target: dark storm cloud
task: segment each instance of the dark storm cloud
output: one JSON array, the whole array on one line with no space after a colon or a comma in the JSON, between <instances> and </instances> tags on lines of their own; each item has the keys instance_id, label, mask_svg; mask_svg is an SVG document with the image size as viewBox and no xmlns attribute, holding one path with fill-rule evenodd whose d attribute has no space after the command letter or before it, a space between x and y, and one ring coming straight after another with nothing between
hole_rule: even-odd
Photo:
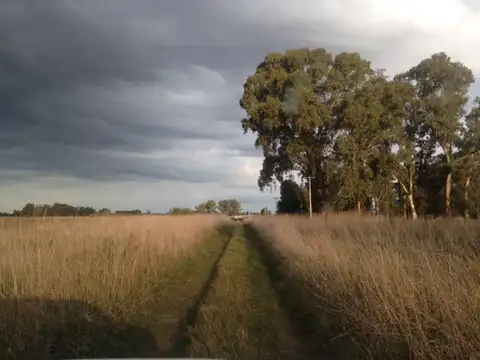
<instances>
[{"instance_id":1,"label":"dark storm cloud","mask_svg":"<svg viewBox=\"0 0 480 360\"><path fill-rule=\"evenodd\" d=\"M27 1L3 2L0 6L0 37L3 48L3 56L10 65L9 71L13 71L13 76L26 77L31 81L28 85L47 86L61 86L78 85L82 83L108 85L112 80L119 79L130 81L148 81L152 79L154 66L158 65L148 49L148 41L129 30L129 22L124 22L121 17L98 16L89 16L89 6L84 2L80 3L70 1L55 0L47 2Z\"/></svg>"},{"instance_id":2,"label":"dark storm cloud","mask_svg":"<svg viewBox=\"0 0 480 360\"><path fill-rule=\"evenodd\" d=\"M202 183L211 181L216 178L221 179L228 177L228 173L223 172L220 167L216 172L209 169L197 169L190 171L178 166L172 159L162 159L154 161L150 159L132 155L122 156L108 152L101 154L91 150L65 145L43 143L37 144L36 151L48 155L43 161L32 152L19 148L13 149L8 151L0 152L0 164L8 160L10 165L8 169L10 173L4 174L2 180L9 180L9 177L17 180L21 178L20 171L28 169L27 177L34 173L36 177L71 176L81 180L100 181L134 180L145 181L156 179Z\"/></svg>"},{"instance_id":3,"label":"dark storm cloud","mask_svg":"<svg viewBox=\"0 0 480 360\"><path fill-rule=\"evenodd\" d=\"M268 52L307 46L324 46L335 53L354 43L347 35L348 30L330 19L321 30L292 17L282 21L263 21L246 10L246 1L196 0L101 0L0 1L0 171L15 170L16 177L23 170L110 181L138 177L157 179L192 179L199 182L217 179L224 175L207 170L183 168L180 160L174 163L149 157L114 156L113 153L146 153L171 150L183 142L198 139L210 141L224 140L224 146L246 156L259 156L251 138L241 138L240 120L244 115L238 104L244 80ZM413 37L413 33L400 32L387 39L358 39L352 50L367 49L373 53L397 39ZM405 46L412 47L408 41L398 42L397 47ZM373 59L382 60L380 55Z\"/></svg>"},{"instance_id":4,"label":"dark storm cloud","mask_svg":"<svg viewBox=\"0 0 480 360\"><path fill-rule=\"evenodd\" d=\"M88 175L103 168L101 157L89 158L84 150L118 148L144 149L160 134L169 138L186 135L168 131L160 126L151 126L135 123L135 119L128 119L122 108L99 106L105 98L92 99L85 95L89 88L101 86L111 88L119 81L135 82L150 81L154 79L154 62L149 54L141 50L142 45L141 38L136 38L128 32L126 26L114 20L96 22L75 9L72 2L64 1L17 1L0 3L0 98L1 144L2 152L0 166L9 169L34 169L40 171L70 172L74 176L88 168ZM155 141L155 147L168 146L165 141ZM14 156L9 155L8 149L18 149ZM65 151L64 144L69 144L69 151Z\"/></svg>"},{"instance_id":5,"label":"dark storm cloud","mask_svg":"<svg viewBox=\"0 0 480 360\"><path fill-rule=\"evenodd\" d=\"M170 149L182 139L220 139L230 132L225 128L207 129L216 117L224 121L229 110L227 105L201 111L203 107L169 106L165 96L169 81L161 73L166 69L180 71L189 64L210 65L214 63L236 67L230 60L240 58L239 49L214 46L195 46L199 40L192 39L192 46L183 43L192 29L185 25L190 23L195 28L194 17L184 12L178 2L74 1L31 1L0 2L0 168L7 170L30 170L79 177L111 180L137 176L161 179L188 179L188 175L178 170L152 168L150 161L119 158L114 162L98 150L144 152ZM130 87L149 86L153 84L167 85L158 95L158 103L164 105L152 110L134 102L138 99L128 93ZM205 10L209 6L199 6L189 3L190 8L195 7L208 19L210 12ZM119 89L124 89L126 101L119 101L115 98ZM197 174L192 177L201 182L207 175ZM175 78L169 80L177 85L181 79ZM204 124L197 120L203 117Z\"/></svg>"}]
</instances>

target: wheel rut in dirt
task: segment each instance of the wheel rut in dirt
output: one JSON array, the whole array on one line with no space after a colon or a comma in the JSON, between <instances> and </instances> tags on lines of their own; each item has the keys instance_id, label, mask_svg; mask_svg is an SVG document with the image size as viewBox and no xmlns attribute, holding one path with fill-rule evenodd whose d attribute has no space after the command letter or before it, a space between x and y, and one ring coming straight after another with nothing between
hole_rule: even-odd
<instances>
[{"instance_id":1,"label":"wheel rut in dirt","mask_svg":"<svg viewBox=\"0 0 480 360\"><path fill-rule=\"evenodd\" d=\"M219 263L225 255L227 249L232 239L235 235L235 227L228 225L220 228L217 232L229 238L225 241L219 254L211 266L208 277L198 294L194 299L190 307L188 308L184 318L179 323L177 330L172 339L172 343L173 345L166 355L166 356L177 357L183 357L187 356L188 349L191 343L191 338L188 331L190 327L194 325L196 321L200 307L208 297L210 291L215 280L218 276L218 271Z\"/></svg>"},{"instance_id":2,"label":"wheel rut in dirt","mask_svg":"<svg viewBox=\"0 0 480 360\"><path fill-rule=\"evenodd\" d=\"M319 357L306 350L304 337L298 334L294 324L290 319L290 314L275 288L275 284L262 255L256 247L247 227L239 223L219 264L219 272L211 291L200 308L195 323L190 332L192 338L188 356L200 358L255 359L290 359L303 360Z\"/></svg>"},{"instance_id":3,"label":"wheel rut in dirt","mask_svg":"<svg viewBox=\"0 0 480 360\"><path fill-rule=\"evenodd\" d=\"M272 250L258 232L249 224L244 224L244 229L245 239L258 253L267 272L270 284L274 290L280 306L287 317L295 337L301 350L301 354L298 354L299 358L306 359L332 359L331 355L325 345L325 341L318 336L319 332L319 328L307 306L305 300L301 294L301 285L284 274L280 269L280 265L282 261L276 252Z\"/></svg>"}]
</instances>

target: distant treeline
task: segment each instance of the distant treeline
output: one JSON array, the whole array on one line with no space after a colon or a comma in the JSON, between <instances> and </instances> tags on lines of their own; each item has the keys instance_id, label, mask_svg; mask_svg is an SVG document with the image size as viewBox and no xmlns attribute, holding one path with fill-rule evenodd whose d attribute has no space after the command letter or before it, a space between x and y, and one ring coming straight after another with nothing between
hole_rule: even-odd
<instances>
[{"instance_id":1,"label":"distant treeline","mask_svg":"<svg viewBox=\"0 0 480 360\"><path fill-rule=\"evenodd\" d=\"M83 216L106 215L110 215L114 214L119 215L141 215L142 211L137 209L133 210L118 210L114 212L110 209L104 208L98 210L90 206L75 206L57 202L51 205L28 203L20 210L15 210L11 213L0 213L0 216L30 216L28 217L37 216L41 217L50 216ZM149 212L145 213L149 215Z\"/></svg>"},{"instance_id":2,"label":"distant treeline","mask_svg":"<svg viewBox=\"0 0 480 360\"><path fill-rule=\"evenodd\" d=\"M108 215L152 215L150 211L143 213L140 209L128 210L119 210L113 211L107 208L96 209L90 206L75 206L67 204L54 202L53 205L28 203L20 210L15 210L11 213L0 213L0 216L25 216L29 217L64 216L85 216ZM239 201L235 199L227 199L218 201L210 200L202 203L192 208L182 207L175 207L170 209L167 213L158 215L176 215L214 213L229 215L248 214L256 214L252 213L244 212ZM268 211L263 209L261 213Z\"/></svg>"},{"instance_id":3,"label":"distant treeline","mask_svg":"<svg viewBox=\"0 0 480 360\"><path fill-rule=\"evenodd\" d=\"M226 199L224 200L220 200L218 203L214 200L210 200L201 203L197 205L193 208L181 207L177 207L171 208L168 212L168 214L173 215L179 215L199 213L219 213L231 216L236 215L243 213L242 209L241 204L238 200L234 199Z\"/></svg>"}]
</instances>

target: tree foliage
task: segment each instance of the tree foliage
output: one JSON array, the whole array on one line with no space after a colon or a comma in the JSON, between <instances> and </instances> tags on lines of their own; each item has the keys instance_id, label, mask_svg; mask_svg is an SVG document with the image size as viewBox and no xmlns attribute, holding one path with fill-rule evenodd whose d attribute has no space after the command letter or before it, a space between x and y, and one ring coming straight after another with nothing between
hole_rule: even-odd
<instances>
[{"instance_id":1,"label":"tree foliage","mask_svg":"<svg viewBox=\"0 0 480 360\"><path fill-rule=\"evenodd\" d=\"M288 179L281 183L280 188L280 199L277 204L277 214L288 214L303 213L308 211L306 194L305 189L301 189L301 188L294 180Z\"/></svg>"},{"instance_id":2,"label":"tree foliage","mask_svg":"<svg viewBox=\"0 0 480 360\"><path fill-rule=\"evenodd\" d=\"M266 207L265 207L261 209L260 214L261 215L271 215L271 211Z\"/></svg>"},{"instance_id":3,"label":"tree foliage","mask_svg":"<svg viewBox=\"0 0 480 360\"><path fill-rule=\"evenodd\" d=\"M209 200L200 204L195 207L196 212L201 213L215 213L217 208L217 205L215 201L213 200Z\"/></svg>"},{"instance_id":4,"label":"tree foliage","mask_svg":"<svg viewBox=\"0 0 480 360\"><path fill-rule=\"evenodd\" d=\"M93 207L87 206L75 206L67 204L59 203L55 203L51 205L41 204L28 203L20 210L14 210L12 215L19 216L38 216L42 217L51 216L90 216L96 214L97 212Z\"/></svg>"},{"instance_id":5,"label":"tree foliage","mask_svg":"<svg viewBox=\"0 0 480 360\"><path fill-rule=\"evenodd\" d=\"M257 134L256 147L263 150L264 160L258 183L261 190L275 181L282 182L286 176L293 171L299 173L301 178L314 177L312 183L315 190L312 194L314 211L320 210L328 188L327 174L329 157L332 151L339 112L345 98L365 82L374 73L369 62L356 53L342 53L334 56L323 49L298 49L281 54L277 53L269 54L257 68L255 74L249 77L244 86L244 93L239 103L248 115L242 122L244 132L252 131Z\"/></svg>"},{"instance_id":6,"label":"tree foliage","mask_svg":"<svg viewBox=\"0 0 480 360\"><path fill-rule=\"evenodd\" d=\"M174 207L170 209L167 214L170 215L185 215L192 214L196 212L195 210L191 208L181 207Z\"/></svg>"},{"instance_id":7,"label":"tree foliage","mask_svg":"<svg viewBox=\"0 0 480 360\"><path fill-rule=\"evenodd\" d=\"M218 203L218 209L220 213L230 216L237 215L241 213L241 205L239 201L235 199L226 199L224 200L220 200Z\"/></svg>"},{"instance_id":8,"label":"tree foliage","mask_svg":"<svg viewBox=\"0 0 480 360\"><path fill-rule=\"evenodd\" d=\"M472 71L460 62L454 62L444 53L437 53L419 63L408 71L397 76L398 79L405 79L415 84L416 96L421 102L416 115L420 120L420 130L418 135L425 143L426 148L438 147L443 153L443 163L445 171L444 200L444 210L446 214L451 215L451 200L453 167L455 163L455 144L459 142L459 138L461 127L461 119L466 113L465 106L468 101L468 91L474 80Z\"/></svg>"},{"instance_id":9,"label":"tree foliage","mask_svg":"<svg viewBox=\"0 0 480 360\"><path fill-rule=\"evenodd\" d=\"M76 206L60 203L55 203L51 205L42 204L26 203L21 210L15 210L11 213L0 213L0 216L32 216L36 217L55 216L81 216L104 215L141 215L142 211L138 209L130 210L119 210L113 211L107 208L102 208L97 210L89 206ZM202 214L206 214L221 213L229 215L237 215L242 211L240 202L235 199L227 199L219 201L218 206L215 200L208 200L197 205L193 208L183 207L174 207L168 210L166 214L171 215ZM146 214L150 215L152 211L147 211Z\"/></svg>"},{"instance_id":10,"label":"tree foliage","mask_svg":"<svg viewBox=\"0 0 480 360\"><path fill-rule=\"evenodd\" d=\"M372 209L379 213L404 214L416 218L418 214L448 214L460 213L470 216L474 210L473 198L478 191L471 183L478 174L480 127L479 123L480 99L475 103L473 109L467 114L468 91L474 80L472 71L460 62L454 61L444 53L437 53L390 80L383 70L373 69L370 62L356 53L331 54L324 49L298 49L268 54L245 83L240 105L247 113L242 123L243 133L251 132L256 135L255 147L263 151L264 159L257 183L261 191L280 183L281 199L278 204L278 212L298 212L304 209L298 189L305 189L307 178L312 177L312 211L321 211L326 202L332 203L337 210ZM294 173L301 181L297 184L292 180Z\"/></svg>"}]
</instances>

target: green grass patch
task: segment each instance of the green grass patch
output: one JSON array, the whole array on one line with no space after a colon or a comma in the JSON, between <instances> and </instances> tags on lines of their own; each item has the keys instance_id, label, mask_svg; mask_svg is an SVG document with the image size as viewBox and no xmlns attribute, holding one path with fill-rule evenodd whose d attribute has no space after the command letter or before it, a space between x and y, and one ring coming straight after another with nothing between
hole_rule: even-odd
<instances>
[{"instance_id":1,"label":"green grass patch","mask_svg":"<svg viewBox=\"0 0 480 360\"><path fill-rule=\"evenodd\" d=\"M296 358L297 346L291 332L290 324L279 303L275 291L271 286L268 273L262 262L259 254L246 240L243 235L243 226L236 226L235 234L228 246L218 266L218 275L215 280L211 291L200 308L195 324L190 330L192 338L189 355L193 357L203 357L233 359L263 359Z\"/></svg>"}]
</instances>

